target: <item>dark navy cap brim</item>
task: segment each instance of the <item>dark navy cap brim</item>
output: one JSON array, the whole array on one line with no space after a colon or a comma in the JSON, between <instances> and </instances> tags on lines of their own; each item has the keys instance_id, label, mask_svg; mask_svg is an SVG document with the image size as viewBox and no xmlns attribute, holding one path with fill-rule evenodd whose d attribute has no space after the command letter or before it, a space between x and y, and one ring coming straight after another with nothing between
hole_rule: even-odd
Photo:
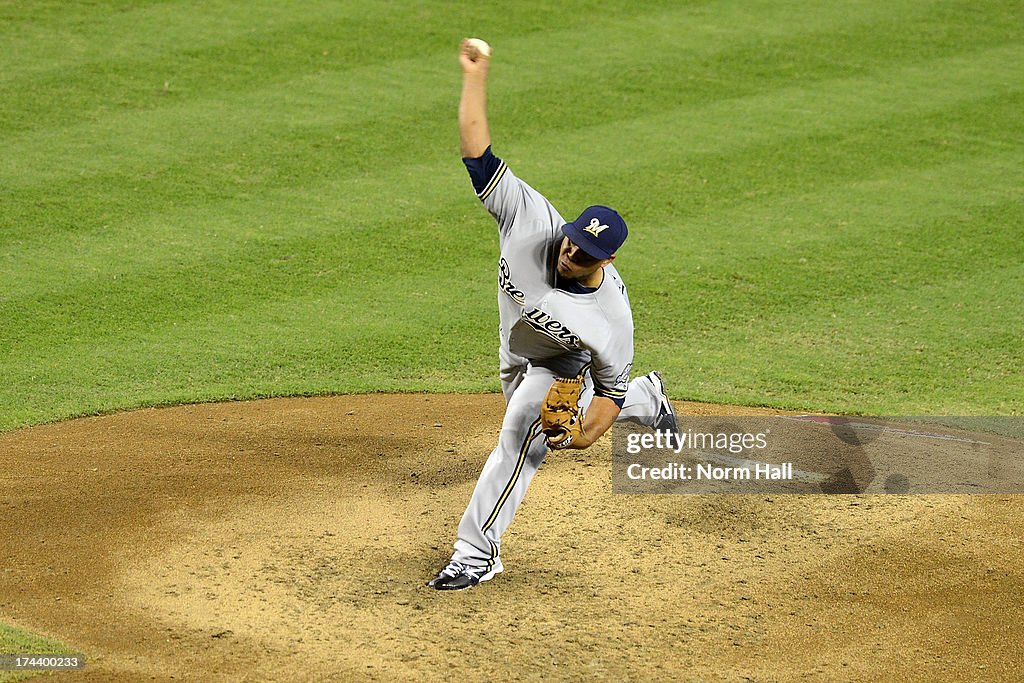
<instances>
[{"instance_id":1,"label":"dark navy cap brim","mask_svg":"<svg viewBox=\"0 0 1024 683\"><path fill-rule=\"evenodd\" d=\"M563 233L575 244L583 251L592 257L600 260L609 259L612 255L593 243L592 239L589 235L572 223L566 223L561 228Z\"/></svg>"}]
</instances>

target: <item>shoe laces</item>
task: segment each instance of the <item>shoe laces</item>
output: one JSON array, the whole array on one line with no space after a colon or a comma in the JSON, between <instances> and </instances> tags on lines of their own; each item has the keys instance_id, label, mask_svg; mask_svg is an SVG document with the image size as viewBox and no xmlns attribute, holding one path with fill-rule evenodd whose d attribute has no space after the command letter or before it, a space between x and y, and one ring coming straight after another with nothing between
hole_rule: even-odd
<instances>
[{"instance_id":1,"label":"shoe laces","mask_svg":"<svg viewBox=\"0 0 1024 683\"><path fill-rule=\"evenodd\" d=\"M489 571L487 567L479 567L467 565L457 561L451 561L447 567L440 573L444 576L453 577L461 574L465 574L473 577L478 578L484 575Z\"/></svg>"},{"instance_id":2,"label":"shoe laces","mask_svg":"<svg viewBox=\"0 0 1024 683\"><path fill-rule=\"evenodd\" d=\"M467 566L457 561L451 561L440 573L441 576L453 577L458 575L468 568Z\"/></svg>"}]
</instances>

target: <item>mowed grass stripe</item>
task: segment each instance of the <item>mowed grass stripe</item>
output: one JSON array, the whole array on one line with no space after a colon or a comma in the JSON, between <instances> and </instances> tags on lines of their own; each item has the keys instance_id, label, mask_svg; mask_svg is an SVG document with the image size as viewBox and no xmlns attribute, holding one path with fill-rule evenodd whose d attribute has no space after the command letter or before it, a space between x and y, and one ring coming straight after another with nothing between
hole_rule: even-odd
<instances>
[{"instance_id":1,"label":"mowed grass stripe","mask_svg":"<svg viewBox=\"0 0 1024 683\"><path fill-rule=\"evenodd\" d=\"M976 101L991 109L968 110L966 116L978 124L972 134L986 146L1013 145L1012 130L1019 129L1017 113L999 102L1005 78L998 68L1022 51L1018 48L999 48L978 54L973 62L960 57L855 79L847 79L713 104L699 109L680 109L632 121L617 136L623 145L611 149L597 142L617 133L612 125L578 131L574 136L534 135L502 137L500 122L494 122L496 146L536 148L536 153L519 152L528 161L514 169L547 193L558 206L577 206L593 202L598 194L650 227L651 233L669 235L692 215L750 202L760 203L772 193L807 190L818 184L874 172L875 165L923 162L941 151L914 145L916 118L924 141L933 129L954 123L944 112ZM195 259L200 270L217 270L219 262L264 241L281 241L294 234L320 239L351 231L377 233L379 224L397 218L407 220L441 202L462 205L466 179L451 149L442 164L387 164L376 174L344 182L328 177L294 188L264 191L259 198L224 197L212 213L206 203L165 208L148 217L143 209L125 227L110 226L97 235L7 245L0 267L23 270L6 292L9 301L65 287L88 287L90 281L105 290L109 276L182 269ZM841 159L829 170L827 162L809 166L824 146L843 145L852 125L864 148L849 147L860 164ZM895 159L871 158L871 126L889 141L885 148ZM551 157L573 170L573 176L548 177ZM572 161L582 148L597 162L583 167ZM372 247L378 237L347 235L361 247ZM891 93L899 87L911 98L900 102ZM742 222L734 229L745 234L748 229Z\"/></svg>"},{"instance_id":2,"label":"mowed grass stripe","mask_svg":"<svg viewBox=\"0 0 1024 683\"><path fill-rule=\"evenodd\" d=\"M158 259L162 259L163 257L162 253L159 252L151 254ZM121 241L119 234L116 231L113 233L116 240ZM245 232L247 237L252 235L253 230L250 229ZM180 236L174 238L170 238L171 241L177 240L180 242L181 238ZM45 269L40 269L39 272L52 272L52 269L49 270ZM222 236L216 236L215 240L218 241L222 240ZM46 257L46 261L51 264L55 262ZM148 193L141 193L137 189L135 195L144 194ZM76 254L80 255L82 250L76 250ZM165 246L166 240L161 243L161 247ZM385 192L381 194L386 194L386 189Z\"/></svg>"},{"instance_id":3,"label":"mowed grass stripe","mask_svg":"<svg viewBox=\"0 0 1024 683\"><path fill-rule=\"evenodd\" d=\"M387 26L402 6L380 7L376 17L366 4L358 4L361 21L350 34L345 27L316 19L288 23L274 31L266 47L245 33L228 44L212 46L213 54L192 50L185 41L179 58L193 66L196 79L206 79L211 85L196 91L178 85L169 93L161 89L172 66L165 56L143 63L113 59L105 66L136 75L152 68L161 69L142 90L136 107L107 110L76 125L48 126L44 130L12 136L6 164L16 164L38 150L48 149L43 167L0 166L25 179L38 172L44 182L69 172L62 160L81 149L82 141L107 141L110 147L93 147L89 170L124 163L126 172L151 167L188 151L205 152L209 142L220 148L237 143L258 148L251 138L254 131L276 134L305 125L329 122L333 127L366 124L379 129L383 119L423 109L422 103L436 103L458 94L456 50L461 35L452 31L451 23L441 18L440 27L420 26L405 19L398 34L388 33ZM108 79L102 74L83 74L79 79L63 70L54 75L59 87L53 102L44 102L46 111L65 109L69 81L97 100L84 107L109 105L110 97L94 90ZM336 50L346 56L328 63L304 57L307 52L319 58L324 50L311 46L334 40L341 43ZM313 33L322 39L309 43L310 24L318 27ZM570 21L565 36L581 33ZM514 41L516 33L506 28L502 32ZM24 89L28 83L12 84L12 90ZM529 6L516 15L528 17ZM272 44L281 42L283 49L275 51ZM209 134L195 136L200 127ZM157 140L145 142L156 132ZM395 45L405 46L397 53Z\"/></svg>"},{"instance_id":4,"label":"mowed grass stripe","mask_svg":"<svg viewBox=\"0 0 1024 683\"><path fill-rule=\"evenodd\" d=\"M634 291L663 291L676 287L712 293L720 283L732 287L731 272L711 270L726 261L739 267L755 261L788 260L802 271L773 282L748 283L756 291L746 304L767 305L780 295L797 307L820 295L796 261L822 253L870 253L872 258L833 264L844 287L857 286L857 293L891 289L890 273L898 267L901 284L927 283L944 261L960 255L960 265L1016 263L1020 252L1019 230L1003 230L972 246L973 233L958 234L944 252L932 235L919 235L919 219L946 216L1021 198L1020 155L1009 153L953 162L922 169L895 166L886 176L856 183L844 181L694 220L674 235L636 234L638 245L621 263ZM153 324L178 325L205 311L237 315L265 300L337 297L351 307L363 297L378 301L395 288L392 279L358 279L357 268L369 262L376 271L399 270L423 289L402 291L444 297L445 286L431 287L432 278L493 271L493 229L486 215L473 215L459 233L439 229L450 216L441 209L421 216L418 239L404 240L399 233L408 227L400 215L379 224L380 234L358 242L300 237L270 239L235 255L233 260L209 260L203 269L196 265L127 274L65 297L54 292L18 305L26 319L32 311L53 310L52 318L31 320L19 328L21 335L28 330L55 341L74 324L77 336L94 341L108 334L104 321L148 331ZM109 308L76 305L117 293ZM466 267L436 274L435 264L461 263ZM905 264L899 260L918 249L926 256ZM729 325L728 308L717 308L722 324ZM248 279L260 286L258 290L236 288ZM395 298L390 306L416 305L409 300ZM633 308L644 312L650 304L640 300ZM785 311L785 302L774 302L773 310ZM894 252L886 245L898 242L903 249ZM7 337L12 349L19 339ZM695 268L712 271L696 275ZM721 276L721 283L706 279Z\"/></svg>"},{"instance_id":5,"label":"mowed grass stripe","mask_svg":"<svg viewBox=\"0 0 1024 683\"><path fill-rule=\"evenodd\" d=\"M713 21L701 21L699 12L683 28L668 17L647 16L635 46L621 45L619 41L595 42L595 54L581 53L570 67L573 79L553 89L544 69L546 54L543 43L517 45L519 59L510 77L527 85L529 90L492 88L492 104L505 115L511 130L536 130L535 119L564 109L567 103L577 104L571 116L549 116L548 125L559 132L603 124L617 127L623 121L687 105L702 107L713 101L740 99L785 88L814 88L818 83L864 75L869 77L882 71L990 48L1020 44L1024 29L1009 13L997 21L998 11L979 18L976 11L958 2L879 4L866 3L820 6L811 11L802 3L737 3L727 15L717 6ZM541 79L520 77L522 61L543 75ZM594 78L591 64L602 64L602 78ZM613 54L617 61L604 67L603 56ZM1012 81L1007 69L1001 71Z\"/></svg>"},{"instance_id":6,"label":"mowed grass stripe","mask_svg":"<svg viewBox=\"0 0 1024 683\"><path fill-rule=\"evenodd\" d=\"M26 353L16 363L33 380L15 390L29 391L50 402L54 396L73 396L67 405L95 411L118 395L95 380L130 372L135 379L128 390L134 400L149 395L150 404L179 400L193 384L223 389L228 396L306 393L402 388L477 389L460 384L462 369L485 370L491 364L492 348L471 342L488 333L494 292L488 280L462 282L451 273L422 273L405 279L401 297L391 303L391 315L381 318L383 303L396 291L392 282L363 283L358 292L316 293L275 301L257 300L248 311L213 314L180 326L176 321L144 329L126 329L99 344L70 339L61 354L78 359L69 387L50 366L48 354ZM638 349L638 365L663 367L677 378L676 392L688 398L707 399L703 360L715 368L711 389L732 397L808 408L806 400L834 400L825 372L817 381L801 380L799 371L780 384L775 376L793 358L791 330L823 340L837 323L855 353L873 332L858 320L837 320L831 315L843 309L847 288L862 296L873 283L845 283L843 290L821 290L828 273L812 272L816 260L829 265L828 251L790 251L786 243L773 244L770 238L759 241L753 254L733 249L725 269L693 273L672 284L670 296L691 305L676 307L674 317L655 314L652 296L642 297L635 311L639 324L654 341ZM954 214L971 210L969 197L991 206L992 198L974 190L995 187L1010 171L1010 161L988 158L970 164L952 164L922 172L923 178L901 174L910 186L928 188L918 200ZM903 208L884 192L899 193L890 177L862 188L861 194L832 196L836 214L845 215L872 201ZM681 256L672 251L651 263L625 261L623 269L632 286L639 267L672 279L668 267ZM803 295L805 305L786 320L787 304L764 294L788 279L795 280L794 290ZM848 350L838 343L819 354L803 349L812 368L836 362ZM447 329L439 329L435 322L451 291L463 291L456 315L446 315ZM911 219L918 213L910 207L886 217L911 234L920 227ZM419 368L437 365L446 358L450 372L432 372L430 383L417 380ZM850 371L848 381L870 382L875 363ZM889 248L884 242L853 255L866 260ZM751 340L759 340L764 356L755 364L750 363ZM146 355L147 369L122 361L134 352ZM774 208L792 222L800 207L787 205ZM248 370L233 383L217 379L242 367ZM1007 402L1007 396L988 393L989 406ZM694 352L711 348L723 350L695 359ZM960 187L969 198L961 202L950 199ZM40 419L25 401L26 420ZM842 248L843 235L838 234L837 245L823 245L834 252ZM759 382L742 391L755 378L775 378L766 385ZM802 217L817 224L817 201L813 212ZM975 178L977 186L961 186L961 178ZM883 404L865 403L859 408L879 410ZM946 221L942 213L933 210L931 220ZM435 275L445 291L431 289ZM245 340L227 346L220 338ZM812 265L797 265L802 253ZM916 298L907 291L907 309ZM756 255L761 265L743 260ZM906 330L892 329L892 340ZM873 349L885 341L871 338Z\"/></svg>"},{"instance_id":7,"label":"mowed grass stripe","mask_svg":"<svg viewBox=\"0 0 1024 683\"><path fill-rule=\"evenodd\" d=\"M789 228L780 235L760 234L756 251L734 250L728 262L705 263L666 281L637 311L653 327L647 354L694 391L683 395L702 401L721 394L736 402L765 401L787 407L880 412L927 410L1021 412L1018 339L1024 338L1022 266L1024 251L1020 158L1013 155L983 157L969 165L956 163L903 176L905 186L891 178L815 197L805 205L775 205L760 213L765 225L784 224ZM685 318L671 318L656 293L693 302ZM799 240L808 233L822 235L820 242ZM650 270L662 272L671 256Z\"/></svg>"},{"instance_id":8,"label":"mowed grass stripe","mask_svg":"<svg viewBox=\"0 0 1024 683\"><path fill-rule=\"evenodd\" d=\"M821 127L835 122L838 116L873 116L883 108L893 108L892 93L874 93L862 80L858 82L840 82L824 90L847 100L830 102L819 95L808 100L806 89L787 90L785 97L775 94L723 103L718 111L705 109L702 122L700 114L685 115L685 109L637 119L624 127L627 136L631 131L639 143L649 139L648 146L660 143L663 137L676 133L685 144L674 145L673 149L688 153L714 150L724 139L742 143L741 137L753 134L763 137L781 132L764 124L774 120L788 122L789 127ZM231 196L231 192L254 192L266 184L262 178L236 177L219 185L206 175L213 164L187 157L167 170L150 170L149 177L134 178L127 198L113 198L112 206L101 215L108 222L117 215L116 209L137 210L136 202L147 204L157 198L173 201L178 192L186 197L197 194L199 200L210 202ZM1006 84L1005 65L1020 63L1020 48L1012 47L987 52L975 62L950 73L948 88L937 87L938 76L929 69L955 68L959 64L937 63L923 69L926 79L914 78L909 73L892 80L909 88L918 83L916 94L912 89L906 96L919 95L930 104L962 99L1018 84ZM290 162L284 158L284 150L274 151L286 163L284 171L277 168L274 157L263 159L264 175L278 174L299 182L288 171L303 159L314 160L308 165L316 174L331 174L329 162L318 160L316 142L307 154L295 154ZM102 175L69 186L69 194L81 202L86 197L99 196L113 184L126 182L117 175ZM13 207L15 212L23 208L25 215L7 217L18 237L27 237L30 232L40 239L48 232L35 222L31 203L25 201ZM545 135L542 143L550 150L541 165L550 169L553 161L562 162L575 148L571 138L564 144L549 144ZM507 136L510 147L531 142L531 135L516 136L513 128ZM737 125L737 105L758 113ZM592 137L603 139L612 125L593 127ZM45 208L60 210L63 197L43 203ZM660 124L665 125L665 134L650 136L649 129ZM318 156L337 158L339 151L328 147ZM642 162L642 155L633 154L632 163ZM856 97L844 92L847 87L856 89ZM873 100L880 95L890 97L882 103ZM794 111L794 100L800 101L802 109ZM427 153L438 154L436 143ZM630 159L616 158L617 163L629 163ZM187 168L196 168L192 177L188 175ZM63 226L59 228L75 229L76 225ZM602 146L591 143L598 152ZM495 137L501 139L500 128ZM322 139L329 138L325 130Z\"/></svg>"},{"instance_id":9,"label":"mowed grass stripe","mask_svg":"<svg viewBox=\"0 0 1024 683\"><path fill-rule=\"evenodd\" d=\"M340 284L353 280L363 268L424 272L430 262L458 261L477 272L489 272L493 239L489 221L482 212L474 212L470 192L464 187L439 204L452 207L419 214L420 225L409 227L410 217L401 212L382 214L374 232L351 236L265 234L223 255L204 253L205 265L179 253L165 254L148 267L119 268L115 278L97 277L93 286L46 292L10 306L12 316L29 318L38 310L54 310L53 316L9 328L8 345L32 344L33 332L54 340L73 327L79 338L104 338L108 333L105 322L144 328L160 321L188 321L204 309L239 311L254 295L282 297L297 289L309 294L340 296ZM972 150L968 144L953 150L937 142L911 156L898 156L829 173L830 153L822 151L842 144L815 138L793 141L794 155L802 155L803 168L780 159L777 184L788 188L785 192L767 193L731 212L719 206L711 221L697 215L688 220L659 211L664 218L637 228L631 252L653 258L657 267L630 275L631 286L637 293L681 285L696 267L714 268L725 257L741 263L750 251L760 259L770 256L776 235L785 235L787 248L807 253L852 240L858 250L860 240L878 235L851 233L850 222L870 218L885 206L880 204L888 186L908 185L892 201L947 210L1007 196L1015 187L1015 162L988 166L989 144ZM982 163L960 167L961 186L970 189L968 197L947 194L932 198L929 188L935 180L914 181L913 170L925 163L935 164L980 155ZM709 175L713 182L726 182L731 168L741 168L771 152L755 147L738 156L719 158L720 167ZM785 293L792 306L817 293L804 280L784 280L770 291ZM971 106L950 118L975 123L972 135L979 138L997 135L980 123L986 119ZM900 230L904 217L897 216L883 234L911 248L920 241ZM1002 240L987 239L980 250L988 258L1013 257ZM841 155L860 156L873 146L869 131L865 131L857 144L838 149ZM915 143L922 134L912 129L901 135L889 134L886 143L895 148ZM882 180L871 180L866 196L856 190L865 170L889 172ZM657 254L675 255L683 252L687 257L659 264ZM793 216L815 216L815 226L801 226ZM884 250L871 263L884 266L890 254ZM466 226L454 234L442 227L453 223ZM859 198L853 208L841 200L847 194ZM106 301L113 305L92 308L82 303ZM914 198L913 188L925 187L924 198ZM889 120L889 131L899 130L898 121ZM641 296L635 305L640 312L645 301ZM1012 113L1019 106L1011 102L1005 104ZM257 287L239 288L246 280ZM219 234L218 223L207 226ZM188 230L188 217L179 228Z\"/></svg>"},{"instance_id":10,"label":"mowed grass stripe","mask_svg":"<svg viewBox=\"0 0 1024 683\"><path fill-rule=\"evenodd\" d=\"M624 253L621 266L633 289L667 296L674 292L689 300L711 299L715 309L705 311L705 325L728 327L752 310L770 311L783 328L800 321L784 318L791 311L800 319L814 320L805 307L817 301L819 316L826 319L854 297L892 292L895 286L903 290L954 278L962 273L1017 265L1024 255L1024 226L1009 221L999 229L965 222L955 231L943 225L994 207L1012 207L1024 198L1021 154L1013 152L945 162L927 168L889 167L886 174L869 180L837 183L694 219L674 235L643 236L643 261L632 268ZM669 332L674 310L660 301L639 299L633 309L661 319ZM1012 309L986 314L1010 324ZM833 288L823 292L819 285L827 281ZM730 300L729 293L744 294ZM921 227L934 222L928 231Z\"/></svg>"},{"instance_id":11,"label":"mowed grass stripe","mask_svg":"<svg viewBox=\"0 0 1024 683\"><path fill-rule=\"evenodd\" d=\"M836 131L830 136L781 138L728 154L686 155L687 174L699 173L724 199L715 199L709 190L686 194L686 184L695 182L691 175L677 174L652 163L638 170L648 187L638 194L638 206L625 205L642 227L635 237L658 251L671 248L683 229L683 241L727 245L750 238L752 226L767 225L769 230L789 230L792 240L832 239L822 231L802 233L791 229L787 219L769 224L755 211L756 219L726 213L727 219L707 225L689 220L709 211L721 212L731 206L765 206L770 197L795 194L799 202L816 188L857 181L866 173L908 168L987 153L1004 137L1009 144L1024 131L1016 114L1023 102L1020 95L1003 101L982 100L925 117L910 111L887 120L883 133L871 124L853 131ZM296 217L278 216L275 224L272 203L251 207L270 225L237 226L247 215L239 210L210 218L204 227L210 243L201 248L190 243L201 216L185 214L171 218L159 217L168 232L147 252L120 254L127 246L117 241L100 252L75 249L76 267L84 271L71 287L95 285L72 296L96 300L112 287L142 292L147 282L183 276L177 291L188 292L192 283L236 285L242 272L256 273L284 257L303 255L308 273L330 272L332 280L342 280L401 253L400 267L416 268L416 259L432 255L439 244L456 250L464 237L458 232L448 235L444 225L467 225L464 229L489 238L488 221L473 211L468 186L457 161L452 159L443 180L454 185L446 194L438 188L439 202L457 213L436 215L436 207L415 206L417 218L406 207L382 204L379 212L371 215L341 207L334 216L307 207ZM26 310L38 310L56 293L49 288L56 274L44 267L66 250L66 245L55 245L49 254L38 255L38 279L34 297L25 302ZM9 301L31 297L26 276L7 293ZM338 222L342 213L364 227L359 234L331 234L351 224ZM410 234L409 221L415 220L439 236L420 242L427 234ZM477 258L488 252L489 240L477 239L472 243ZM586 186L611 185L619 176L591 178ZM831 199L825 199L820 208L823 218L830 213ZM652 204L652 194L679 198ZM758 160L771 159L771 170L758 168ZM411 178L432 176L429 170L408 173ZM234 241L221 238L233 230L240 233ZM338 195L344 198L358 194L341 190ZM149 306L144 299L137 303L143 311ZM980 192L1001 186L980 186ZM180 315L188 315L189 308L179 308ZM883 151L873 156L881 142ZM697 253L698 264L706 255Z\"/></svg>"},{"instance_id":12,"label":"mowed grass stripe","mask_svg":"<svg viewBox=\"0 0 1024 683\"><path fill-rule=\"evenodd\" d=\"M1014 95L1024 90L1024 82L1010 75L1024 67L1024 45L1008 45L906 66L898 66L851 78L837 78L808 86L786 87L763 94L720 101L698 108L682 107L608 125L597 125L560 136L519 136L509 132L503 146L529 160L544 148L546 161L539 174L546 185L587 187L554 170L571 166L580 156L580 150L586 150L589 168L608 168L620 172L647 165L650 158L662 159L668 165L696 154L711 155L746 146L834 132L875 123L883 131L888 118L912 112L927 114L974 100ZM502 138L501 122L493 122L491 131L497 141ZM616 145L606 144L612 138Z\"/></svg>"},{"instance_id":13,"label":"mowed grass stripe","mask_svg":"<svg viewBox=\"0 0 1024 683\"><path fill-rule=\"evenodd\" d=\"M537 110L546 111L544 124L560 127L615 121L683 102L701 102L737 94L752 86L760 93L780 83L821 78L898 60L920 59L920 45L897 39L906 32L872 5L857 5L857 12L810 13L785 6L785 13L768 4L774 13L732 9L726 29L719 23L697 25L697 32L662 48L657 73L651 72L649 53L671 37L664 27L691 22L692 8L638 17L621 25L593 28L583 34L573 28L527 37L509 46L509 61L496 66L500 87L492 89L496 103L508 100L506 115L515 127L520 112L526 111L526 122L537 128ZM259 84L240 92L213 92L140 112L134 111L103 117L102 121L13 138L3 168L13 176L9 183L52 182L90 172L119 170L126 174L148 171L190 153L208 154L210 149L263 150L261 136L329 128L325 141L350 127L370 129L359 135L372 150L395 148L394 128L407 113L431 122L430 130L448 131L446 109L457 90L452 46L446 45L416 57L332 70L314 69L283 83ZM569 117L545 106L577 101L596 88L602 93L602 105L583 108ZM535 63L539 59L556 60L571 38L574 58L554 69ZM946 38L942 53L966 49L978 43ZM904 19L915 27L929 15L925 7L914 4L914 13ZM67 167L66 159L88 152L84 166ZM731 75L730 79L701 79L710 69L714 76ZM366 156L356 153L347 160L356 164ZM48 150L30 166L24 161L38 155ZM783 34L776 28L780 22L788 27ZM807 49L806 42L827 50ZM994 29L993 42L1004 33Z\"/></svg>"},{"instance_id":14,"label":"mowed grass stripe","mask_svg":"<svg viewBox=\"0 0 1024 683\"><path fill-rule=\"evenodd\" d=\"M505 122L501 110L494 111L495 143L514 150L521 145L545 147L536 164L540 172L572 162L579 145L589 143L589 154L605 154L595 160L618 165L644 163L646 151L672 154L717 151L724 144L749 144L751 135L763 139L788 132L778 127L813 131L858 119L863 121L894 110L903 104L931 108L993 93L1020 91L1020 83L1006 75L1022 63L1022 50L1018 45L988 50L972 56L937 60L896 71L878 71L869 76L785 89L753 97L732 99L695 110L680 107L634 118L629 122L598 125L568 134L538 133L536 127L521 132ZM324 127L306 131L305 149L295 149L298 140L286 134L283 141L263 145L257 140L245 150L232 148L230 157L213 161L186 156L166 168L152 168L141 176L104 173L69 185L60 197L48 197L35 214L28 196L8 208L23 215L6 211L7 234L23 243L49 236L46 228L79 232L90 224L39 222L39 213L68 213L68 202L89 210L96 202L89 199L110 194L110 188L129 184L123 196L112 198L99 217L108 226L118 215L117 208L136 216L138 210L159 198L178 207L191 195L198 195L197 201L210 202L267 190L268 177L245 178L245 165L258 166L264 176L278 176L278 182L299 183L310 176L337 179L338 169L330 167L345 154L345 147L322 143L337 137L333 120ZM611 132L626 143L645 145L628 156L601 144ZM424 151L426 158L446 158L449 151L435 139ZM220 165L231 177L218 180L208 174ZM433 119L452 119L450 101ZM158 144L173 147L174 138L166 138ZM678 139L678 143L665 147L665 138ZM391 163L377 164L388 172ZM421 159L411 150L406 156ZM361 159L379 158L365 153Z\"/></svg>"},{"instance_id":15,"label":"mowed grass stripe","mask_svg":"<svg viewBox=\"0 0 1024 683\"><path fill-rule=\"evenodd\" d=\"M958 345L955 337L941 339L929 324L944 317L942 294L917 298L910 291L905 298L922 301L926 305L906 305L899 309L859 307L857 315L872 318L851 326L843 319L833 321L832 328L809 325L787 330L770 344L763 341L774 331L767 326L739 326L733 339L719 335L683 340L670 339L653 343L647 354L652 364L666 367L682 356L687 362L677 371L668 370L679 393L694 400L722 400L741 404L873 414L1021 414L1024 380L1018 370L1024 358L1020 350L1021 329L993 326L969 331L975 339ZM957 305L996 309L1022 305L1018 298L1008 300L997 292L1024 284L1024 266L976 271L972 278L959 280L947 290ZM742 342L747 352L741 357L733 349ZM908 318L918 324L907 327Z\"/></svg>"},{"instance_id":16,"label":"mowed grass stripe","mask_svg":"<svg viewBox=\"0 0 1024 683\"><path fill-rule=\"evenodd\" d=\"M534 1L518 3L516 12L488 13L460 4L334 2L276 3L162 3L145 7L91 6L88 14L40 12L37 3L20 6L0 29L8 49L1 60L0 95L8 105L0 113L0 130L21 131L99 120L112 113L153 109L175 104L183 98L218 100L224 96L306 78L317 73L412 59L447 49L449 56L463 29L491 30L507 39L546 28L533 18L539 10L549 17L550 26L571 27L587 22L587 16L566 5L552 5ZM657 4L612 3L605 9L611 17L625 21L637 12L654 10Z\"/></svg>"},{"instance_id":17,"label":"mowed grass stripe","mask_svg":"<svg viewBox=\"0 0 1024 683\"><path fill-rule=\"evenodd\" d=\"M63 339L57 349L23 347L3 373L9 382L0 391L4 427L96 411L186 401L296 394L379 391L493 391L494 345L481 346L480 339L495 340L494 288L489 276L466 280L466 273L445 273L413 275L396 280L371 282L323 296L254 299L241 312L195 312L196 320L159 322L149 327L116 330L99 342L72 337ZM73 364L54 363L54 354L75 359Z\"/></svg>"},{"instance_id":18,"label":"mowed grass stripe","mask_svg":"<svg viewBox=\"0 0 1024 683\"><path fill-rule=\"evenodd\" d=\"M1013 206L1024 198L1024 173L1019 151L948 161L924 168L894 167L879 177L853 182L844 181L696 218L667 240L663 233L644 240L654 247L646 250L657 267L630 273L631 279L663 293L674 287L711 294L719 287L747 289L743 303L784 315L786 303L772 300L779 297L792 303L800 315L806 302L820 300L825 293L813 285L826 275L837 288L832 296L892 292L893 286L916 287L980 269L1016 265L1024 254L1024 225L1009 221L1000 227L964 224L957 230L946 230L943 223L998 207ZM757 263L787 263L792 272L760 272ZM729 309L717 309L720 324L729 324ZM931 230L923 231L920 225L936 221ZM828 271L811 272L816 265ZM731 267L713 270L724 263Z\"/></svg>"}]
</instances>

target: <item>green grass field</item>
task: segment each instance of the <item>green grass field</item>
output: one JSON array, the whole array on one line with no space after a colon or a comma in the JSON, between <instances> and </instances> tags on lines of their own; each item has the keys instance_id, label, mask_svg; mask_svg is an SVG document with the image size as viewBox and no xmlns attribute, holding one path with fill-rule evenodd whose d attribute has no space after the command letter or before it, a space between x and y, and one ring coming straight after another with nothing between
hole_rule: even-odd
<instances>
[{"instance_id":1,"label":"green grass field","mask_svg":"<svg viewBox=\"0 0 1024 683\"><path fill-rule=\"evenodd\" d=\"M478 34L494 45L490 106L495 151L569 217L593 202L619 207L633 232L617 263L630 287L637 333L637 369L663 368L675 398L861 413L1020 414L1024 408L1024 78L1024 24L1020 2L743 2L518 4L513 12L464 3L0 2L0 84L0 430L82 414L158 404L278 395L388 391L496 391L495 233L460 164L455 116L461 78L455 54L461 37Z\"/></svg>"}]
</instances>

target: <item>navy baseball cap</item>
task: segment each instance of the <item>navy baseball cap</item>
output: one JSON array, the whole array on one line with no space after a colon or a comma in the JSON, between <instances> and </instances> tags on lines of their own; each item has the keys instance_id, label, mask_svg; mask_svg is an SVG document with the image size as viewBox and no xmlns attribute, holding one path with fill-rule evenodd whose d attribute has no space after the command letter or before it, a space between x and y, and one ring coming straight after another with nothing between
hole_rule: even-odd
<instances>
[{"instance_id":1,"label":"navy baseball cap","mask_svg":"<svg viewBox=\"0 0 1024 683\"><path fill-rule=\"evenodd\" d=\"M584 252L596 259L609 259L627 238L627 227L621 216L614 210L605 206L596 205L586 208L577 219L562 226L563 233Z\"/></svg>"}]
</instances>

